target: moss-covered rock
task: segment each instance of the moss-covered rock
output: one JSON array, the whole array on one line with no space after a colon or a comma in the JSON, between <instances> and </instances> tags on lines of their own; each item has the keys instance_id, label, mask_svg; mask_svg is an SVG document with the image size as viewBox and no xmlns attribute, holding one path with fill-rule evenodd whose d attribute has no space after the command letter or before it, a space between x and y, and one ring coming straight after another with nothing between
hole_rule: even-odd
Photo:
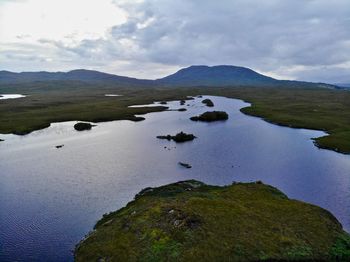
<instances>
[{"instance_id":1,"label":"moss-covered rock","mask_svg":"<svg viewBox=\"0 0 350 262\"><path fill-rule=\"evenodd\" d=\"M74 126L74 129L78 131L91 130L92 127L96 125L89 124L91 123L80 122L78 124L77 122Z\"/></svg>"},{"instance_id":2,"label":"moss-covered rock","mask_svg":"<svg viewBox=\"0 0 350 262\"><path fill-rule=\"evenodd\" d=\"M198 116L191 117L190 119L193 121L198 121L209 122L218 121L227 120L229 117L227 113L223 111L213 111L211 112L206 112Z\"/></svg>"},{"instance_id":3,"label":"moss-covered rock","mask_svg":"<svg viewBox=\"0 0 350 262\"><path fill-rule=\"evenodd\" d=\"M182 162L177 163L181 166L190 169L188 168L192 168L192 166L190 164Z\"/></svg>"},{"instance_id":4,"label":"moss-covered rock","mask_svg":"<svg viewBox=\"0 0 350 262\"><path fill-rule=\"evenodd\" d=\"M191 141L195 139L197 137L192 134L188 134L181 131L181 132L175 135L176 136L169 135L161 136L157 136L158 139L165 139L170 141L171 140L172 140L178 143L189 141Z\"/></svg>"},{"instance_id":5,"label":"moss-covered rock","mask_svg":"<svg viewBox=\"0 0 350 262\"><path fill-rule=\"evenodd\" d=\"M214 107L214 103L209 99L205 99L201 102L204 104L209 107Z\"/></svg>"},{"instance_id":6,"label":"moss-covered rock","mask_svg":"<svg viewBox=\"0 0 350 262\"><path fill-rule=\"evenodd\" d=\"M350 261L350 236L344 232L341 225L331 213L319 207L291 199L277 189L262 183L238 183L223 187L206 185L193 179L156 188L146 188L136 195L135 200L131 202L124 208L106 215L96 224L95 229L80 243L75 247L75 261L242 261L280 260L344 261Z\"/></svg>"}]
</instances>

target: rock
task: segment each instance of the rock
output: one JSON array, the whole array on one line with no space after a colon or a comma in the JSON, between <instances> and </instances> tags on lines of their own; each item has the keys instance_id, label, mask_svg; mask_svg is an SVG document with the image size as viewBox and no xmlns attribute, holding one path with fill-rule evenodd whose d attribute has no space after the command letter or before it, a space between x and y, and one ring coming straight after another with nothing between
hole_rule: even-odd
<instances>
[{"instance_id":1,"label":"rock","mask_svg":"<svg viewBox=\"0 0 350 262\"><path fill-rule=\"evenodd\" d=\"M206 112L198 116L191 117L190 120L194 121L198 121L209 122L226 120L228 119L228 115L226 112L222 111L213 111L211 112Z\"/></svg>"},{"instance_id":2,"label":"rock","mask_svg":"<svg viewBox=\"0 0 350 262\"><path fill-rule=\"evenodd\" d=\"M171 135L167 135L165 136L158 136L155 138L161 139L165 139L169 141L173 138L172 137Z\"/></svg>"},{"instance_id":3,"label":"rock","mask_svg":"<svg viewBox=\"0 0 350 262\"><path fill-rule=\"evenodd\" d=\"M161 100L160 104L164 105L168 103L166 101L162 101Z\"/></svg>"},{"instance_id":4,"label":"rock","mask_svg":"<svg viewBox=\"0 0 350 262\"><path fill-rule=\"evenodd\" d=\"M179 227L182 221L180 220L175 220L174 222L174 226L177 227Z\"/></svg>"},{"instance_id":5,"label":"rock","mask_svg":"<svg viewBox=\"0 0 350 262\"><path fill-rule=\"evenodd\" d=\"M178 143L189 141L191 141L195 139L197 137L192 134L187 134L181 131L181 132L177 134L174 136L168 135L170 134L163 136L157 136L158 139L165 139L169 141L172 140Z\"/></svg>"},{"instance_id":6,"label":"rock","mask_svg":"<svg viewBox=\"0 0 350 262\"><path fill-rule=\"evenodd\" d=\"M184 167L187 168L192 168L192 166L190 164L182 162L179 162L179 165Z\"/></svg>"},{"instance_id":7,"label":"rock","mask_svg":"<svg viewBox=\"0 0 350 262\"><path fill-rule=\"evenodd\" d=\"M177 110L180 112L187 111L187 109L185 108L181 108Z\"/></svg>"},{"instance_id":8,"label":"rock","mask_svg":"<svg viewBox=\"0 0 350 262\"><path fill-rule=\"evenodd\" d=\"M6 140L0 139L0 142L2 142Z\"/></svg>"},{"instance_id":9,"label":"rock","mask_svg":"<svg viewBox=\"0 0 350 262\"><path fill-rule=\"evenodd\" d=\"M78 131L91 130L92 127L96 125L89 124L91 123L80 122L78 124L77 122L74 126L74 129Z\"/></svg>"},{"instance_id":10,"label":"rock","mask_svg":"<svg viewBox=\"0 0 350 262\"><path fill-rule=\"evenodd\" d=\"M54 146L58 149L61 148L65 145L62 144L60 145Z\"/></svg>"},{"instance_id":11,"label":"rock","mask_svg":"<svg viewBox=\"0 0 350 262\"><path fill-rule=\"evenodd\" d=\"M206 106L211 107L215 106L214 105L214 103L209 99L205 99L201 102L204 104L206 104Z\"/></svg>"},{"instance_id":12,"label":"rock","mask_svg":"<svg viewBox=\"0 0 350 262\"><path fill-rule=\"evenodd\" d=\"M185 100L181 100L180 103L180 105L185 105L186 101Z\"/></svg>"}]
</instances>

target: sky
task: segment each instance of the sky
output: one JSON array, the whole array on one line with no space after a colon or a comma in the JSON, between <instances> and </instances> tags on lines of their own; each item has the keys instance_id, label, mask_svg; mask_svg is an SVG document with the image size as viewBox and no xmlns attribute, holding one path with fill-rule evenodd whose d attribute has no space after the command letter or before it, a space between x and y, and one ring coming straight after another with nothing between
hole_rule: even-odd
<instances>
[{"instance_id":1,"label":"sky","mask_svg":"<svg viewBox=\"0 0 350 262\"><path fill-rule=\"evenodd\" d=\"M339 83L350 82L350 0L165 0L0 0L0 70L7 70L16 72L27 71L68 71L73 69L82 68L141 78L152 79L159 78L191 65L229 65L244 66L279 79L293 79L320 82Z\"/></svg>"}]
</instances>

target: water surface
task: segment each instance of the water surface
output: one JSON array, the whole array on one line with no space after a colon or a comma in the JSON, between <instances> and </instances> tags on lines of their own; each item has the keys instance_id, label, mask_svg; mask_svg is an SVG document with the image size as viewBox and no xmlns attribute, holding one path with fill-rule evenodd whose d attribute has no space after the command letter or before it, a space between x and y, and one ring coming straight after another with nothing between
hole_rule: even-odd
<instances>
[{"instance_id":1,"label":"water surface","mask_svg":"<svg viewBox=\"0 0 350 262\"><path fill-rule=\"evenodd\" d=\"M118 97L123 95L113 94L105 94L106 97Z\"/></svg>"},{"instance_id":2,"label":"water surface","mask_svg":"<svg viewBox=\"0 0 350 262\"><path fill-rule=\"evenodd\" d=\"M248 105L242 101L218 97L210 97L215 104L215 108L208 108L201 103L204 98L188 101L187 112L168 111L146 114L143 122L119 121L100 123L90 131L78 132L73 129L74 122L56 123L45 129L37 131L25 136L1 135L5 141L0 143L0 261L71 261L74 245L90 230L102 214L120 208L133 198L142 188L161 185L188 179L196 179L207 183L221 185L228 184L234 181L252 181L259 180L277 187L283 191L290 197L316 204L328 209L340 220L348 231L350 226L350 157L330 151L317 149L309 138L325 135L323 132L288 128L270 124L260 119L242 114L239 109ZM229 113L229 120L225 122L205 123L189 121L189 117L202 113L209 110L223 110ZM175 134L181 131L192 133L198 137L193 141L182 144L156 139L157 135ZM184 108L176 101L167 104L171 109ZM178 161L192 164L192 170L179 166ZM62 148L56 149L56 145L65 144Z\"/></svg>"},{"instance_id":3,"label":"water surface","mask_svg":"<svg viewBox=\"0 0 350 262\"><path fill-rule=\"evenodd\" d=\"M0 94L0 100L10 99L14 99L26 97L25 95L17 94Z\"/></svg>"}]
</instances>

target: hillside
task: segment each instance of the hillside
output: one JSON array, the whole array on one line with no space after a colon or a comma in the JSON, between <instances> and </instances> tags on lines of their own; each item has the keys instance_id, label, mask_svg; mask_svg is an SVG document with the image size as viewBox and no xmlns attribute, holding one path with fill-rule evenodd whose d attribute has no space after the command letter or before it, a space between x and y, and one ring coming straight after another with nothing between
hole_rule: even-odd
<instances>
[{"instance_id":1,"label":"hillside","mask_svg":"<svg viewBox=\"0 0 350 262\"><path fill-rule=\"evenodd\" d=\"M67 72L29 72L15 73L7 71L0 71L0 84L16 84L36 82L68 81L80 81L92 83L120 84L129 85L136 85L140 86L149 84L150 81L111 74L90 70L78 69Z\"/></svg>"},{"instance_id":2,"label":"hillside","mask_svg":"<svg viewBox=\"0 0 350 262\"><path fill-rule=\"evenodd\" d=\"M342 227L335 217L327 211L316 206L290 199L277 189L259 182L253 183L239 183L223 187L209 186L197 181L191 180L154 188L147 188L143 190L124 208L104 216L96 225L94 231L76 247L75 254L76 261L237 261L286 260L349 261L350 255L350 236L342 230Z\"/></svg>"}]
</instances>

